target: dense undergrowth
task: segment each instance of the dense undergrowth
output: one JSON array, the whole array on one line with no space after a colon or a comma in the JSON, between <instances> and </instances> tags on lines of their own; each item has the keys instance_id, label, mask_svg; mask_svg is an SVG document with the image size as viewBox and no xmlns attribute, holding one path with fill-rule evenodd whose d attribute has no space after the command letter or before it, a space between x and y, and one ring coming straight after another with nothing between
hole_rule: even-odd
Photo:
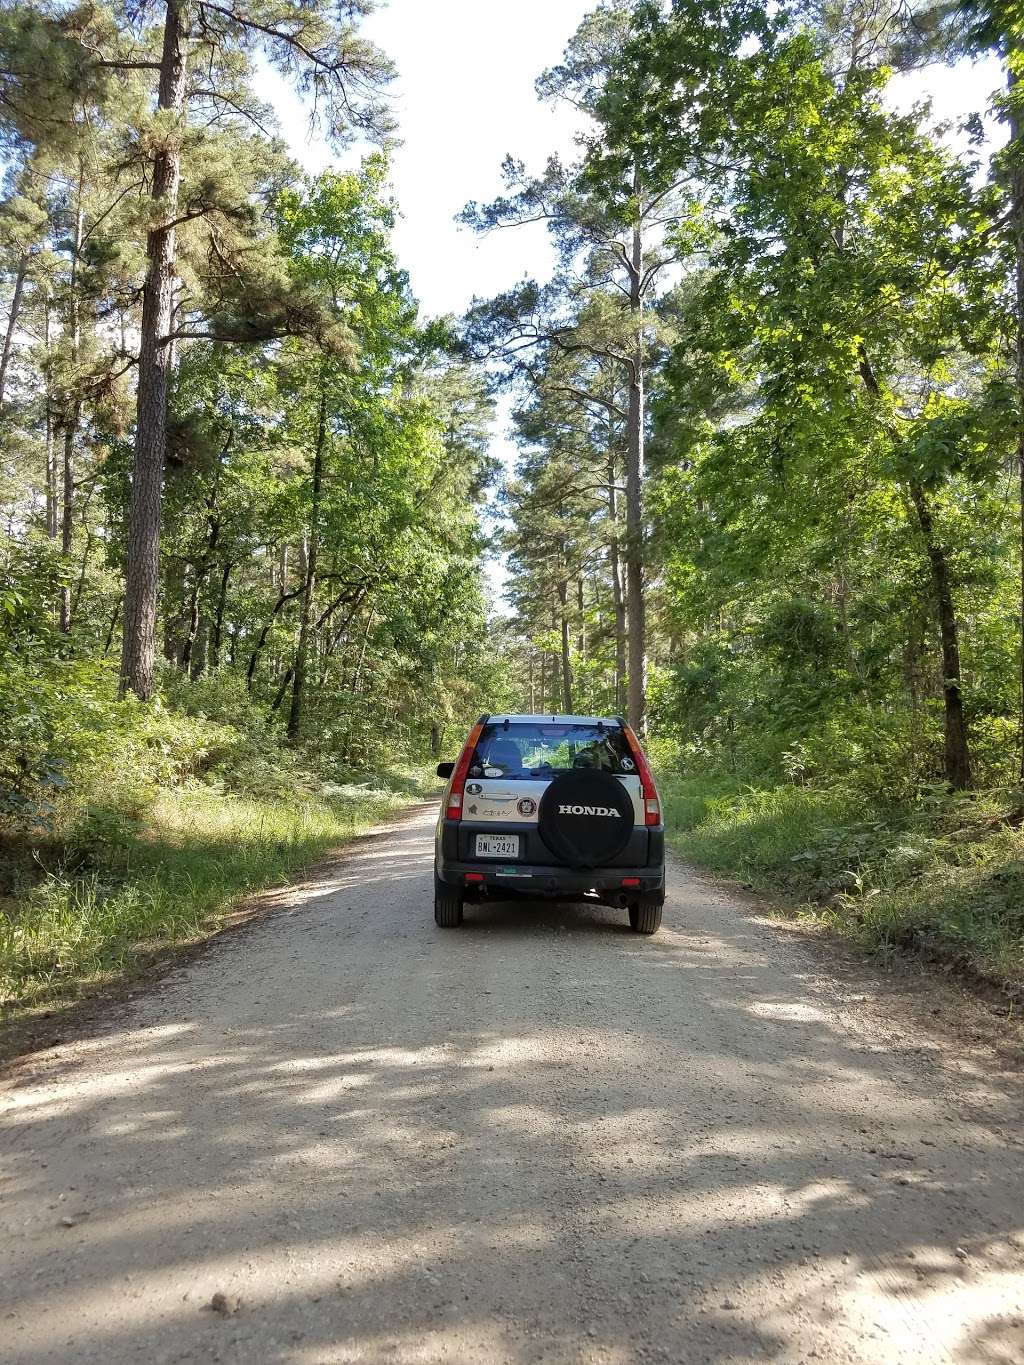
<instances>
[{"instance_id":1,"label":"dense undergrowth","mask_svg":"<svg viewBox=\"0 0 1024 1365\"><path fill-rule=\"evenodd\" d=\"M113 672L93 664L69 664L49 707L45 688L20 699L9 690L4 701L12 735L21 721L18 746L4 750L1 788L6 802L0 826L0 1016L66 999L88 985L132 974L164 946L195 940L215 928L245 894L279 883L396 808L436 787L431 768L404 761L388 768L375 753L374 767L355 772L312 748L289 748L231 682L212 680L206 686L169 681L167 702L148 706L116 701Z\"/></svg>"},{"instance_id":2,"label":"dense undergrowth","mask_svg":"<svg viewBox=\"0 0 1024 1365\"><path fill-rule=\"evenodd\" d=\"M670 842L683 855L703 867L736 878L878 951L917 950L1017 991L1024 985L1024 803L1020 789L999 788L954 795L937 784L890 801L851 782L749 784L731 776L686 775L663 765L659 778Z\"/></svg>"}]
</instances>

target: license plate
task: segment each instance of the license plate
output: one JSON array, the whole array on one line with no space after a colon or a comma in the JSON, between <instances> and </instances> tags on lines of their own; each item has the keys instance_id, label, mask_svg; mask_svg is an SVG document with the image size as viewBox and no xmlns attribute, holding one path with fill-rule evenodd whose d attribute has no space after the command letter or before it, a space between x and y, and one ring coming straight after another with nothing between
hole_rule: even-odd
<instances>
[{"instance_id":1,"label":"license plate","mask_svg":"<svg viewBox=\"0 0 1024 1365\"><path fill-rule=\"evenodd\" d=\"M517 858L519 854L519 836L513 835L502 835L476 834L476 857L499 858Z\"/></svg>"}]
</instances>

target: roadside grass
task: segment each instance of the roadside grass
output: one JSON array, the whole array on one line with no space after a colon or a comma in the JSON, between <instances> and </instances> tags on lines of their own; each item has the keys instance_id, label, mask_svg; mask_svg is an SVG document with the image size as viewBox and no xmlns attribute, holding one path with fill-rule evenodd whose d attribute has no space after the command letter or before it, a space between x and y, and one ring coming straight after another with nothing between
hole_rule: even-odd
<instances>
[{"instance_id":1,"label":"roadside grass","mask_svg":"<svg viewBox=\"0 0 1024 1365\"><path fill-rule=\"evenodd\" d=\"M880 953L908 950L927 953L1016 993L1024 989L1024 816L1020 791L1003 789L955 796L939 788L923 790L913 804L889 804L854 788L805 785L751 786L730 778L687 776L671 771L659 773L669 842L688 860L771 895L778 908L816 920Z\"/></svg>"},{"instance_id":2,"label":"roadside grass","mask_svg":"<svg viewBox=\"0 0 1024 1365\"><path fill-rule=\"evenodd\" d=\"M298 789L291 795L246 795L194 780L156 789L145 802L92 805L57 840L42 838L27 846L4 849L9 894L0 898L0 1020L75 997L82 989L133 975L159 950L194 941L214 931L241 898L280 883L372 825L388 813L432 792L438 784L425 770L396 768L388 773Z\"/></svg>"}]
</instances>

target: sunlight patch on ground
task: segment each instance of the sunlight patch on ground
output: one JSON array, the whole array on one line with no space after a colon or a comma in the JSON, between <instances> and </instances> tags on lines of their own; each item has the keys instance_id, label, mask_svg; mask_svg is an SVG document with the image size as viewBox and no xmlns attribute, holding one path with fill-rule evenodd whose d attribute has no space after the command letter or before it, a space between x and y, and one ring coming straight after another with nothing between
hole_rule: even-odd
<instances>
[{"instance_id":1,"label":"sunlight patch on ground","mask_svg":"<svg viewBox=\"0 0 1024 1365\"><path fill-rule=\"evenodd\" d=\"M822 1010L807 1003L795 1001L791 1002L754 1002L749 1007L749 1012L759 1017L794 1022L828 1022L828 1015Z\"/></svg>"}]
</instances>

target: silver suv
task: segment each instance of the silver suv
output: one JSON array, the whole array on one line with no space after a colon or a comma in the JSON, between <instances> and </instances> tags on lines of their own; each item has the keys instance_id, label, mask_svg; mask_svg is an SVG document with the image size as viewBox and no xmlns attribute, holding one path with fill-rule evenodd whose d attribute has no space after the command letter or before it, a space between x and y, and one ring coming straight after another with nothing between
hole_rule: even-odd
<instances>
[{"instance_id":1,"label":"silver suv","mask_svg":"<svg viewBox=\"0 0 1024 1365\"><path fill-rule=\"evenodd\" d=\"M621 719L557 715L483 715L472 729L456 763L439 763L437 774L448 779L437 826L435 850L435 921L442 928L461 925L465 904L485 899L588 900L628 909L630 926L638 933L653 934L660 926L665 893L664 832L660 802L649 764L634 733Z\"/></svg>"}]
</instances>

